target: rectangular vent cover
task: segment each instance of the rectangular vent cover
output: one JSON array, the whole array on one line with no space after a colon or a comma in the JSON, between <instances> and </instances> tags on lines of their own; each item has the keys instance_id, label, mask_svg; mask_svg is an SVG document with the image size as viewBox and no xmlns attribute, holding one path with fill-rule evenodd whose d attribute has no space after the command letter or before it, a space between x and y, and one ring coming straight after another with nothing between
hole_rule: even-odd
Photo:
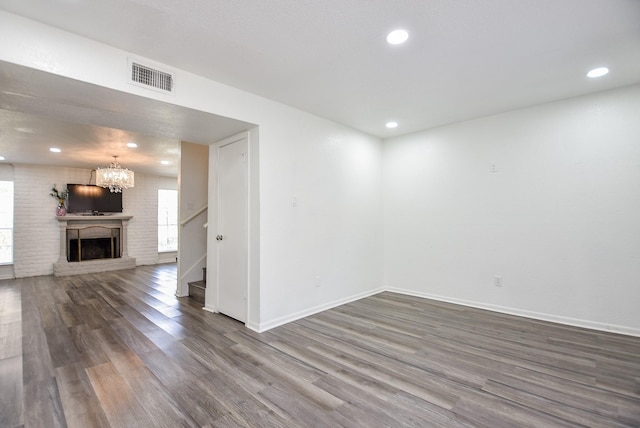
<instances>
[{"instance_id":1,"label":"rectangular vent cover","mask_svg":"<svg viewBox=\"0 0 640 428\"><path fill-rule=\"evenodd\" d=\"M164 72L133 62L131 64L131 80L135 83L155 88L164 91L173 92L174 84L174 75Z\"/></svg>"}]
</instances>

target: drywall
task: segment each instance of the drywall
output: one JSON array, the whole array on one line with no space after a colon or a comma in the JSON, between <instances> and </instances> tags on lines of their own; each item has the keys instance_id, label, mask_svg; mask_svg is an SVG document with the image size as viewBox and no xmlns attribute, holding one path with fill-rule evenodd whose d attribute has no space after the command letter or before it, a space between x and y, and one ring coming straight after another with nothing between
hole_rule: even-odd
<instances>
[{"instance_id":1,"label":"drywall","mask_svg":"<svg viewBox=\"0 0 640 428\"><path fill-rule=\"evenodd\" d=\"M615 90L479 119L384 141L385 264L384 283L388 288L409 293L591 327L640 334L640 190L640 85ZM501 277L501 287L494 285L496 275Z\"/></svg>"},{"instance_id":2,"label":"drywall","mask_svg":"<svg viewBox=\"0 0 640 428\"><path fill-rule=\"evenodd\" d=\"M14 176L13 166L9 164L0 163L0 181L9 181L13 182ZM0 264L0 279L14 278L13 263L9 264ZM10 212L13 208L13 206L4 206L5 213L8 209ZM6 221L8 219L4 218L2 220ZM4 213L0 214L0 215L4 216ZM9 217L13 217L12 215Z\"/></svg>"},{"instance_id":3,"label":"drywall","mask_svg":"<svg viewBox=\"0 0 640 428\"><path fill-rule=\"evenodd\" d=\"M0 10L0 60L105 87L259 125L251 144L259 146L259 158L251 159L260 175L251 177L253 187L258 189L251 202L250 223L260 236L250 242L250 271L254 273L251 287L259 296L251 300L256 307L249 307L249 326L259 330L379 289L382 276L382 240L381 141L346 127L181 70L179 64L168 64L177 74L176 95L169 96L128 84L126 72L128 53Z\"/></svg>"},{"instance_id":4,"label":"drywall","mask_svg":"<svg viewBox=\"0 0 640 428\"><path fill-rule=\"evenodd\" d=\"M317 307L378 288L382 277L382 235L381 146L378 140L334 124L293 110L287 117L283 117L272 127L260 127L260 157L261 277L276 281L274 289L261 287L260 297L266 320L273 322L284 315L296 313L306 308Z\"/></svg>"},{"instance_id":5,"label":"drywall","mask_svg":"<svg viewBox=\"0 0 640 428\"><path fill-rule=\"evenodd\" d=\"M176 64L180 86L173 98L127 84L123 71L128 53L0 11L1 60L94 84L249 122L259 124L259 178L252 177L259 191L250 222L259 223L259 237L253 241L251 271L258 274L256 307L250 308L251 328L264 329L385 287L415 294L599 328L638 333L640 329L637 303L640 299L639 196L638 91L637 86L475 120L391 140L384 143L350 129L236 89L181 71ZM380 166L384 156L384 230L383 226ZM502 287L494 286L495 276L501 276Z\"/></svg>"},{"instance_id":6,"label":"drywall","mask_svg":"<svg viewBox=\"0 0 640 428\"><path fill-rule=\"evenodd\" d=\"M207 221L207 209L201 210L208 206L208 167L209 147L205 145L181 142L179 184L179 215L180 223L190 220L185 224L180 226L178 231L179 235L178 286L177 294L183 296L188 295L188 282L203 280L203 273L202 268L206 267L207 241L207 231L204 227Z\"/></svg>"}]
</instances>

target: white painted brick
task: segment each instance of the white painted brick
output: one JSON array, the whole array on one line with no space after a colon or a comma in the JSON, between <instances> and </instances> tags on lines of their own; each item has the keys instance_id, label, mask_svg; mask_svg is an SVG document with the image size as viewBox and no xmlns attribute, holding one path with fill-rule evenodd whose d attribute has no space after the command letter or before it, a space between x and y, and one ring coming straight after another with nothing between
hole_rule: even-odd
<instances>
[{"instance_id":1,"label":"white painted brick","mask_svg":"<svg viewBox=\"0 0 640 428\"><path fill-rule=\"evenodd\" d=\"M32 165L16 164L14 168L14 191L15 195L14 214L14 273L16 278L53 274L53 263L57 262L59 257L59 226L55 216L57 201L49 195L54 183L58 185L58 189L65 188L67 183L88 183L92 172L88 169L62 168ZM136 173L136 187L124 191L123 196L124 213L133 216L128 226L129 256L136 258L137 265L158 264L157 241L157 192L159 188L170 189L177 189L177 178L153 176Z\"/></svg>"}]
</instances>

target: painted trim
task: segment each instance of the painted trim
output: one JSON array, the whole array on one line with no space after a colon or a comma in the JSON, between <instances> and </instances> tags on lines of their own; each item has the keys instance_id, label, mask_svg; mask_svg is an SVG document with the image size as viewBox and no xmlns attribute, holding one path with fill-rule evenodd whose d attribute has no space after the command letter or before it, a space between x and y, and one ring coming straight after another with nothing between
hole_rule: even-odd
<instances>
[{"instance_id":1,"label":"painted trim","mask_svg":"<svg viewBox=\"0 0 640 428\"><path fill-rule=\"evenodd\" d=\"M173 250L175 251L158 252L157 264L174 263L178 262L177 261L177 251Z\"/></svg>"},{"instance_id":2,"label":"painted trim","mask_svg":"<svg viewBox=\"0 0 640 428\"><path fill-rule=\"evenodd\" d=\"M7 279L15 279L16 277L14 273L13 272L13 265L11 265L11 269L3 269L3 266L0 266L0 280Z\"/></svg>"},{"instance_id":3,"label":"painted trim","mask_svg":"<svg viewBox=\"0 0 640 428\"><path fill-rule=\"evenodd\" d=\"M260 330L260 326L259 323L252 322L248 322L244 324L247 328L251 330L259 333L264 332Z\"/></svg>"},{"instance_id":4,"label":"painted trim","mask_svg":"<svg viewBox=\"0 0 640 428\"><path fill-rule=\"evenodd\" d=\"M9 264L6 264L0 265L0 280L9 279L15 279L14 268L13 262Z\"/></svg>"},{"instance_id":5,"label":"painted trim","mask_svg":"<svg viewBox=\"0 0 640 428\"><path fill-rule=\"evenodd\" d=\"M207 224L215 225L207 230L207 254L212 255L207 257L207 290L205 294L205 308L212 312L220 312L216 309L219 305L219 270L220 256L217 243L214 237L218 230L219 206L219 200L220 148L237 142L246 141L247 156L246 173L246 276L246 282L244 290L245 298L245 318L242 322L246 325L252 322L251 312L252 296L250 285L253 279L251 275L253 262L251 257L252 241L251 219L252 215L251 197L254 190L251 185L251 173L252 163L258 161L253 156L251 149L252 140L250 131L244 131L235 135L216 142L210 145L209 158L208 204L211 208L207 211ZM215 272L210 278L208 273Z\"/></svg>"},{"instance_id":6,"label":"painted trim","mask_svg":"<svg viewBox=\"0 0 640 428\"><path fill-rule=\"evenodd\" d=\"M561 316L538 312L523 310L519 309L464 300L417 292L411 290L389 287L385 291L417 297L449 303L511 315L566 325L594 330L631 336L640 337L640 329L623 326Z\"/></svg>"},{"instance_id":7,"label":"painted trim","mask_svg":"<svg viewBox=\"0 0 640 428\"><path fill-rule=\"evenodd\" d=\"M640 329L573 318L507 307L451 298L399 288L390 287L386 288L381 287L376 289L314 307L264 323L256 323L250 322L245 324L248 329L261 333L288 323L349 303L384 292L390 292L453 304L500 313L564 325L617 334L621 334L629 336L640 337ZM206 309L214 312L214 310Z\"/></svg>"},{"instance_id":8,"label":"painted trim","mask_svg":"<svg viewBox=\"0 0 640 428\"><path fill-rule=\"evenodd\" d=\"M246 323L245 325L252 330L261 333L271 329L299 319L319 313L329 309L359 300L386 291L382 288L378 288L360 293L355 295L340 299L324 304L307 309L264 323Z\"/></svg>"},{"instance_id":9,"label":"painted trim","mask_svg":"<svg viewBox=\"0 0 640 428\"><path fill-rule=\"evenodd\" d=\"M185 273L180 276L180 283L182 283L189 274L197 269L202 269L203 265L202 267L203 262L205 262L204 264L206 267L206 263L207 253L205 253L188 268Z\"/></svg>"},{"instance_id":10,"label":"painted trim","mask_svg":"<svg viewBox=\"0 0 640 428\"><path fill-rule=\"evenodd\" d=\"M208 204L205 204L204 206L197 210L190 216L186 219L180 222L180 226L183 227L190 222L200 215L202 213L208 209Z\"/></svg>"}]
</instances>

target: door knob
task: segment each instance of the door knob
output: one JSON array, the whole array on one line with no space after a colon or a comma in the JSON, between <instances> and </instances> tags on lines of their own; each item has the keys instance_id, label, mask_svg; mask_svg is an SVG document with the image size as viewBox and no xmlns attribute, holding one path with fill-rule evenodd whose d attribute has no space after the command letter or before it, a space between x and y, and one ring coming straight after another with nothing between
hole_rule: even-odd
<instances>
[{"instance_id":1,"label":"door knob","mask_svg":"<svg viewBox=\"0 0 640 428\"><path fill-rule=\"evenodd\" d=\"M221 241L223 240L223 236L221 235L217 235L216 238L217 241Z\"/></svg>"}]
</instances>

